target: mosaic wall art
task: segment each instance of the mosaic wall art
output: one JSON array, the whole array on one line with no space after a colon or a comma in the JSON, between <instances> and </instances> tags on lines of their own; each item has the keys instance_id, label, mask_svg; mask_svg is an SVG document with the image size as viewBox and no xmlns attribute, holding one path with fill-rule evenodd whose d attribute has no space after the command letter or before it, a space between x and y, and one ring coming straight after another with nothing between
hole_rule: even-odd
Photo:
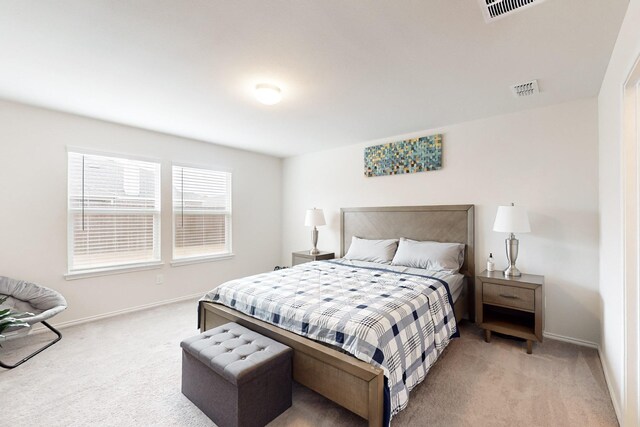
<instances>
[{"instance_id":1,"label":"mosaic wall art","mask_svg":"<svg viewBox=\"0 0 640 427\"><path fill-rule=\"evenodd\" d=\"M373 146L364 148L364 172L366 177L404 174L428 171L441 169L442 165L442 134L434 135Z\"/></svg>"}]
</instances>

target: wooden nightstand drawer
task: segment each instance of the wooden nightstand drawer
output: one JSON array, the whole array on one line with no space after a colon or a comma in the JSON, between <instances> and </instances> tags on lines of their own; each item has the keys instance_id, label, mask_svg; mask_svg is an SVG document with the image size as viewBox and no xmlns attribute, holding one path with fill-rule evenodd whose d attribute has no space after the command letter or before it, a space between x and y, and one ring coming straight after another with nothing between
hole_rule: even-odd
<instances>
[{"instance_id":1,"label":"wooden nightstand drawer","mask_svg":"<svg viewBox=\"0 0 640 427\"><path fill-rule=\"evenodd\" d=\"M534 312L535 306L535 293L533 289L529 289L485 282L483 285L483 302L487 304L493 304L501 306L514 308Z\"/></svg>"}]
</instances>

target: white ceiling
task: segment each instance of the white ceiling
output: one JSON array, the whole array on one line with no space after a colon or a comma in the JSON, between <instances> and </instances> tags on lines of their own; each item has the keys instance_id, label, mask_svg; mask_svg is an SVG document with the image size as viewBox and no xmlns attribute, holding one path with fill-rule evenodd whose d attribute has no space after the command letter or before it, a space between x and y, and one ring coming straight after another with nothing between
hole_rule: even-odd
<instances>
[{"instance_id":1,"label":"white ceiling","mask_svg":"<svg viewBox=\"0 0 640 427\"><path fill-rule=\"evenodd\" d=\"M0 98L8 99L186 137L277 155L286 156L396 135L529 108L596 95L629 0L550 0L487 25L476 0L278 0L127 0L1 0L0 5ZM284 90L282 103L268 107L254 101L252 89L259 82L275 83ZM517 99L510 93L509 85L538 78L542 93L529 99Z\"/></svg>"}]
</instances>

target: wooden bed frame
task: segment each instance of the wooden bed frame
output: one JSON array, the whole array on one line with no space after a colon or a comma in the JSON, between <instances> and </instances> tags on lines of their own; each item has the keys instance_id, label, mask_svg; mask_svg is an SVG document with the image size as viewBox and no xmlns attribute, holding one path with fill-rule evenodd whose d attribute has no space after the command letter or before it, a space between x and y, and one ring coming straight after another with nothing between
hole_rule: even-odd
<instances>
[{"instance_id":1,"label":"wooden bed frame","mask_svg":"<svg viewBox=\"0 0 640 427\"><path fill-rule=\"evenodd\" d=\"M200 304L200 330L204 331L232 321L289 346L294 350L293 363L293 377L295 381L313 390L367 420L370 427L380 427L383 423L383 391L384 379L383 370L353 357L319 343L221 305L205 302ZM396 238L403 237L419 240L465 243L466 247L464 264L461 271L465 276L464 288L454 307L456 319L468 318L473 320L473 289L475 272L474 265L474 205L449 205L443 206L383 207L367 208L341 208L341 256L345 255L353 236L374 239Z\"/></svg>"}]
</instances>

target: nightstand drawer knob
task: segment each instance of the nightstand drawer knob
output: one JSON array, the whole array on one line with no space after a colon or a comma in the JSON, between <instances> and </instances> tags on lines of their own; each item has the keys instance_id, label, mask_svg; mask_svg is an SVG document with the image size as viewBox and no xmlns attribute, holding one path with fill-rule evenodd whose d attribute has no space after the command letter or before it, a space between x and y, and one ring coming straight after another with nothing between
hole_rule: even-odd
<instances>
[{"instance_id":1,"label":"nightstand drawer knob","mask_svg":"<svg viewBox=\"0 0 640 427\"><path fill-rule=\"evenodd\" d=\"M499 294L500 297L511 299L521 299L518 296L505 294Z\"/></svg>"}]
</instances>

